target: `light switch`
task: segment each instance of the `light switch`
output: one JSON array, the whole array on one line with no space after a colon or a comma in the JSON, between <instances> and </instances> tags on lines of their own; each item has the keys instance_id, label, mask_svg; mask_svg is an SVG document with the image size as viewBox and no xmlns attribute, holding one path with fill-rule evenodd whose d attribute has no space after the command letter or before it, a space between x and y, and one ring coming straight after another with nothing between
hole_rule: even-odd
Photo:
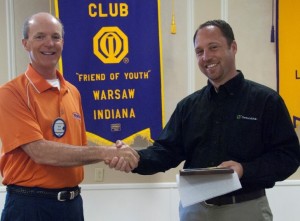
<instances>
[{"instance_id":1,"label":"light switch","mask_svg":"<svg viewBox=\"0 0 300 221\"><path fill-rule=\"evenodd\" d=\"M104 172L104 168L95 168L95 176L94 177L96 182L103 182Z\"/></svg>"}]
</instances>

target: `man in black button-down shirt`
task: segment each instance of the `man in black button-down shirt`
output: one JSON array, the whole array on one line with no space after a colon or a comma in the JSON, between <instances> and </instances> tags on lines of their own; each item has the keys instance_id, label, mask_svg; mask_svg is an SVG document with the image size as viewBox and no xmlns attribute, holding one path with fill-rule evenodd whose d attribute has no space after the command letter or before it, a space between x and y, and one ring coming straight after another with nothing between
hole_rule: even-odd
<instances>
[{"instance_id":1,"label":"man in black button-down shirt","mask_svg":"<svg viewBox=\"0 0 300 221\"><path fill-rule=\"evenodd\" d=\"M299 142L286 107L283 100L277 92L267 87L245 79L241 71L236 69L235 60L237 45L230 25L221 20L213 20L202 24L197 30L194 37L195 51L199 68L208 77L208 85L188 96L179 102L169 121L154 144L146 149L138 151L140 157L139 166L132 172L147 175L162 172L177 166L185 160L184 168L198 168L218 166L232 168L238 175L242 185L242 189L216 198L211 200L184 208L180 205L180 220L185 221L199 220L204 221L245 221L272 220L272 215L264 189L274 187L276 181L282 181L295 172L299 165L300 154L299 149ZM118 168L117 159L114 159L109 166Z\"/></svg>"}]
</instances>

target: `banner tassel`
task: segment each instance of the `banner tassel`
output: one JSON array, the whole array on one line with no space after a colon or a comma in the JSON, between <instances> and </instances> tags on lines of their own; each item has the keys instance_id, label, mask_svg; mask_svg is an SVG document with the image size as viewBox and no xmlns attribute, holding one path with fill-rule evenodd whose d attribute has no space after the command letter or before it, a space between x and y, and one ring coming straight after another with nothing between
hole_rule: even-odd
<instances>
[{"instance_id":1,"label":"banner tassel","mask_svg":"<svg viewBox=\"0 0 300 221\"><path fill-rule=\"evenodd\" d=\"M275 32L274 25L272 25L271 30L271 42L274 43L275 41Z\"/></svg>"},{"instance_id":2,"label":"banner tassel","mask_svg":"<svg viewBox=\"0 0 300 221\"><path fill-rule=\"evenodd\" d=\"M271 43L274 43L275 41L275 35L274 20L274 0L272 2L272 22L271 31L271 35L270 39Z\"/></svg>"},{"instance_id":3,"label":"banner tassel","mask_svg":"<svg viewBox=\"0 0 300 221\"><path fill-rule=\"evenodd\" d=\"M172 0L172 14L171 29L171 34L176 34L176 26L175 19L174 4L174 0Z\"/></svg>"}]
</instances>

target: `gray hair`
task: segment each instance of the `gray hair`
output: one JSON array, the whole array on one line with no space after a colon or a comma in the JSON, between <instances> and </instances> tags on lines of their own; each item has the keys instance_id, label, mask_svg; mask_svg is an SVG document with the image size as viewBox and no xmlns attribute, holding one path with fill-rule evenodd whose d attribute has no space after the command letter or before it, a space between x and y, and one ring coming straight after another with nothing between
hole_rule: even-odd
<instances>
[{"instance_id":1,"label":"gray hair","mask_svg":"<svg viewBox=\"0 0 300 221\"><path fill-rule=\"evenodd\" d=\"M22 32L23 36L23 39L28 39L29 37L28 35L30 26L30 22L32 19L36 14L32 15L25 20L23 26ZM62 30L62 37L64 37L64 27L60 19L56 17L49 13L48 14L50 15L55 19L58 21L61 26Z\"/></svg>"}]
</instances>

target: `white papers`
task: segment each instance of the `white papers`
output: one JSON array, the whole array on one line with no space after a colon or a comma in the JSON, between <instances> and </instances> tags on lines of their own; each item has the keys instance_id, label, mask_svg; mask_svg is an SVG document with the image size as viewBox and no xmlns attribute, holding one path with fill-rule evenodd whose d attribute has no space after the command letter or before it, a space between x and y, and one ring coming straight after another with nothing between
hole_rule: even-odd
<instances>
[{"instance_id":1,"label":"white papers","mask_svg":"<svg viewBox=\"0 0 300 221\"><path fill-rule=\"evenodd\" d=\"M236 172L233 173L221 174L194 175L176 176L179 193L181 201L183 207L189 206L194 204L200 202L207 200L211 198L225 194L241 188L241 185L238 176Z\"/></svg>"}]
</instances>

